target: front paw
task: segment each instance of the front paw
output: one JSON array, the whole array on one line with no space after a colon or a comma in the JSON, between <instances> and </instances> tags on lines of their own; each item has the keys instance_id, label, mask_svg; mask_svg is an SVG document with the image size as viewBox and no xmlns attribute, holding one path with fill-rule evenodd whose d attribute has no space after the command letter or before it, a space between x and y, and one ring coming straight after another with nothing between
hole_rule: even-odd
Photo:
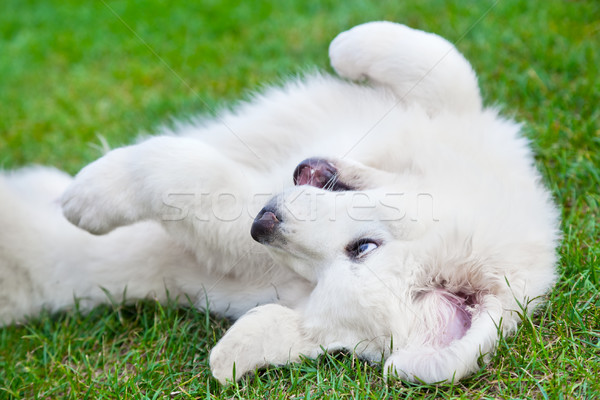
<instances>
[{"instance_id":1,"label":"front paw","mask_svg":"<svg viewBox=\"0 0 600 400\"><path fill-rule=\"evenodd\" d=\"M136 198L139 194L136 188L139 184L133 175L127 148L112 151L103 157L82 169L64 193L61 200L64 216L73 224L93 234L104 234L120 226L132 223L140 219L141 210Z\"/></svg>"},{"instance_id":2,"label":"front paw","mask_svg":"<svg viewBox=\"0 0 600 400\"><path fill-rule=\"evenodd\" d=\"M245 360L245 347L240 341L232 340L220 340L212 350L210 354L209 362L212 374L221 384L225 384L229 381L234 382L247 372L253 370L251 364L247 358Z\"/></svg>"},{"instance_id":3,"label":"front paw","mask_svg":"<svg viewBox=\"0 0 600 400\"><path fill-rule=\"evenodd\" d=\"M299 314L295 311L280 305L269 304L254 308L237 321L211 351L209 363L214 377L222 383L239 379L245 374L267 365L282 365L300 360L300 354L309 357L315 357L323 351L321 347L310 339L300 328Z\"/></svg>"},{"instance_id":4,"label":"front paw","mask_svg":"<svg viewBox=\"0 0 600 400\"><path fill-rule=\"evenodd\" d=\"M440 349L436 349L427 347L406 349L396 351L386 360L383 373L387 376L394 376L400 379L413 382L424 382L428 384L432 384L447 381L457 381L477 368L477 359L470 359L466 353L458 351L456 347L451 346Z\"/></svg>"},{"instance_id":5,"label":"front paw","mask_svg":"<svg viewBox=\"0 0 600 400\"><path fill-rule=\"evenodd\" d=\"M211 351L209 361L210 367L213 375L222 385L229 381L233 382L239 379L244 375L268 364L266 351L268 351L268 344L263 341L268 335L263 329L270 329L270 326L263 326L260 319L261 313L261 306L250 311L234 324L219 341ZM263 309L271 306L262 306Z\"/></svg>"},{"instance_id":6,"label":"front paw","mask_svg":"<svg viewBox=\"0 0 600 400\"><path fill-rule=\"evenodd\" d=\"M330 44L329 53L331 64L339 75L354 80L359 80L367 78L374 78L371 73L388 68L388 61L393 54L402 52L397 45L403 35L413 30L403 25L385 21L376 21L359 25L339 34Z\"/></svg>"}]
</instances>

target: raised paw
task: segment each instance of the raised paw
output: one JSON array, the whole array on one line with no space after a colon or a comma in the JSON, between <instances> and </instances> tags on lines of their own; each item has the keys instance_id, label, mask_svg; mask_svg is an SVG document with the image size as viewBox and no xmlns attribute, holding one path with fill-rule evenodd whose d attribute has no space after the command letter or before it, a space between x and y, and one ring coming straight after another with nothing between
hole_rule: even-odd
<instances>
[{"instance_id":1,"label":"raised paw","mask_svg":"<svg viewBox=\"0 0 600 400\"><path fill-rule=\"evenodd\" d=\"M424 32L417 31L400 24L383 21L377 21L358 25L347 31L341 33L330 43L329 52L331 64L339 75L354 80L369 78L376 78L376 70L382 68L386 61L397 53L407 57L407 49L401 48L405 41L407 46L412 41L408 40L413 32L426 35Z\"/></svg>"},{"instance_id":2,"label":"raised paw","mask_svg":"<svg viewBox=\"0 0 600 400\"><path fill-rule=\"evenodd\" d=\"M120 226L126 225L140 220L144 212L137 199L139 195L139 183L130 165L130 156L128 147L115 150L81 170L72 183L63 194L61 201L64 216L73 224L94 234L104 234Z\"/></svg>"},{"instance_id":3,"label":"raised paw","mask_svg":"<svg viewBox=\"0 0 600 400\"><path fill-rule=\"evenodd\" d=\"M481 103L477 79L469 63L450 42L437 35L410 28L396 23L380 21L363 24L341 33L330 44L329 53L331 64L340 76L354 80L367 79L374 83L389 87L404 105L418 104L431 115L436 114L445 109L461 112L479 110Z\"/></svg>"}]
</instances>

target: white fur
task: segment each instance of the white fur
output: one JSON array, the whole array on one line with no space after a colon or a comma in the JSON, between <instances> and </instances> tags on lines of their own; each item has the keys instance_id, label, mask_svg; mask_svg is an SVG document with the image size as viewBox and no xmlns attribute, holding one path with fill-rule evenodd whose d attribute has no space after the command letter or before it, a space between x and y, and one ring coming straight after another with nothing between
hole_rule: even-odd
<instances>
[{"instance_id":1,"label":"white fur","mask_svg":"<svg viewBox=\"0 0 600 400\"><path fill-rule=\"evenodd\" d=\"M55 170L38 167L0 175L0 322L7 324L37 314L43 307L54 311L69 308L78 297L86 308L106 301L105 289L117 300L132 300L152 296L164 301L169 297L239 319L217 344L209 357L212 371L221 382L234 378L269 364L283 364L337 349L347 349L370 361L385 358L385 373L431 382L462 378L477 369L479 356L492 354L500 333L514 332L521 305L531 311L554 282L558 214L534 167L531 152L516 123L482 107L477 80L471 66L450 43L437 36L385 21L361 25L339 35L330 46L331 63L341 77L369 80L364 86L319 73L273 88L213 120L180 123L177 128L129 147L116 149L83 169L74 180ZM293 186L292 172L299 161L314 156L325 158L337 167L340 180L357 190L333 192L310 186ZM266 247L253 241L249 233L255 215L267 203L279 213L278 239ZM350 258L347 246L360 237L376 241L361 259Z\"/></svg>"}]
</instances>

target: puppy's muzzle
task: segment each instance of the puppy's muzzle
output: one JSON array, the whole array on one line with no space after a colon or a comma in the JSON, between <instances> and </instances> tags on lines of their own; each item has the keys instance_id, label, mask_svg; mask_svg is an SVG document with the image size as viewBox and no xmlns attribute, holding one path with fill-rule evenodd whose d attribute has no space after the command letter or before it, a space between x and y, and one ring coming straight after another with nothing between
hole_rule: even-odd
<instances>
[{"instance_id":1,"label":"puppy's muzzle","mask_svg":"<svg viewBox=\"0 0 600 400\"><path fill-rule=\"evenodd\" d=\"M262 209L255 218L251 228L251 235L253 239L260 243L266 244L271 242L274 238L279 225L281 224L281 219L277 217L275 210L267 206Z\"/></svg>"},{"instance_id":2,"label":"puppy's muzzle","mask_svg":"<svg viewBox=\"0 0 600 400\"><path fill-rule=\"evenodd\" d=\"M345 191L352 190L352 188L339 180L339 171L333 163L325 159L313 157L302 161L295 169L293 175L294 184L297 186L304 185L308 185L331 191Z\"/></svg>"}]
</instances>

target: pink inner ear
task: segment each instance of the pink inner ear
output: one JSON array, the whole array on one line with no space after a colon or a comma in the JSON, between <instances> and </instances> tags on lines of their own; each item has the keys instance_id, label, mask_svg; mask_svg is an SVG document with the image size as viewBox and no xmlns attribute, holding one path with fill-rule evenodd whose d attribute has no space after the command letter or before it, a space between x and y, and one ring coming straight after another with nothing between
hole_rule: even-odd
<instances>
[{"instance_id":1,"label":"pink inner ear","mask_svg":"<svg viewBox=\"0 0 600 400\"><path fill-rule=\"evenodd\" d=\"M471 326L472 315L468 308L473 305L471 296L460 293L455 294L444 290L436 290L430 294L435 297L438 327L434 328L432 340L433 344L443 347L447 346L454 341L462 338Z\"/></svg>"}]
</instances>

